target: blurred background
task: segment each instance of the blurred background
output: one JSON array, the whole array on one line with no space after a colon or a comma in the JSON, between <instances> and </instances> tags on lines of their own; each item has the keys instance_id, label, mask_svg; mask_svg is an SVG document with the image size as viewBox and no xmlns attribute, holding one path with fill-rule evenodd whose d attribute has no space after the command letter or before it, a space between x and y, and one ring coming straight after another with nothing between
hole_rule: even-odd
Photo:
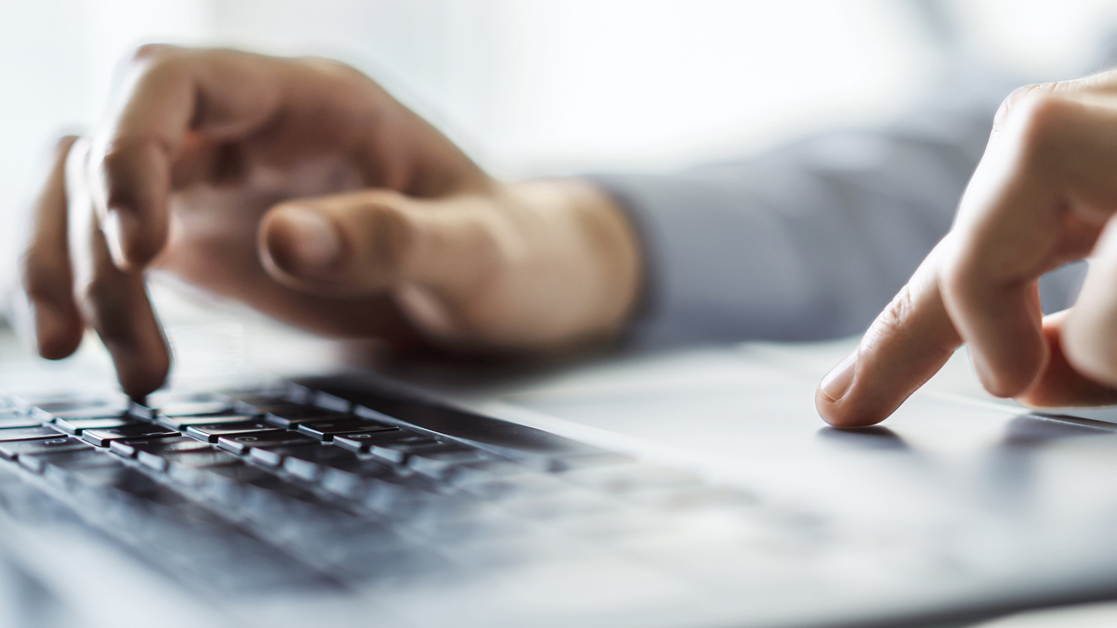
<instances>
[{"instance_id":1,"label":"blurred background","mask_svg":"<svg viewBox=\"0 0 1117 628\"><path fill-rule=\"evenodd\" d=\"M279 54L316 54L339 58L365 71L451 136L484 166L506 178L594 170L667 170L710 159L747 154L826 126L882 124L924 98L947 67L960 58L1019 77L1020 83L1084 74L1117 21L1117 3L1100 0L846 0L733 1L729 0L38 0L0 3L0 140L0 286L12 280L22 232L20 217L31 200L53 137L93 127L107 96L116 64L137 44L154 41L199 45L226 45Z\"/></svg>"}]
</instances>

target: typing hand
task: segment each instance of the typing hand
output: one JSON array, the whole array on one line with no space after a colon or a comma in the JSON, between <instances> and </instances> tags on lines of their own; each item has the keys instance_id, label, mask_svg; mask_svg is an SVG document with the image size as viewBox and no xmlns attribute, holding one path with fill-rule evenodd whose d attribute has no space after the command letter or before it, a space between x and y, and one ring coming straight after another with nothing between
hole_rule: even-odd
<instances>
[{"instance_id":1,"label":"typing hand","mask_svg":"<svg viewBox=\"0 0 1117 628\"><path fill-rule=\"evenodd\" d=\"M963 196L952 231L938 244L861 340L859 348L825 376L815 397L819 415L835 426L862 426L882 421L933 375L962 343L968 344L979 380L989 393L1039 407L1117 403L1117 238L1117 83L1117 71L1082 79L1019 89L1007 99L998 112L987 150ZM1092 254L1090 272L1075 307L1043 318L1037 280L1046 272Z\"/></svg>"},{"instance_id":2,"label":"typing hand","mask_svg":"<svg viewBox=\"0 0 1117 628\"><path fill-rule=\"evenodd\" d=\"M52 360L70 355L80 344L86 324L94 327L111 353L124 391L141 397L164 382L170 357L144 287L143 270L161 267L200 287L242 301L281 320L321 333L344 337L421 338L446 348L493 351L550 351L607 336L622 326L638 289L640 256L632 231L621 212L591 186L574 181L497 182L482 171L442 135L354 69L321 59L282 59L231 51L148 46L140 49L129 64L105 124L88 138L65 138L36 207L36 221L25 258L24 283L32 308L39 353Z\"/></svg>"}]
</instances>

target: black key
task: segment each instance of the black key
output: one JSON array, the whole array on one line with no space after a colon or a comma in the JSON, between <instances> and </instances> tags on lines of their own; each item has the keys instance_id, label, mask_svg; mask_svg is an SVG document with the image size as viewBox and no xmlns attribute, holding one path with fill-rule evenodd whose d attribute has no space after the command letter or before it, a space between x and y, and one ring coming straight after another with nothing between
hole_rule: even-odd
<instances>
[{"instance_id":1,"label":"black key","mask_svg":"<svg viewBox=\"0 0 1117 628\"><path fill-rule=\"evenodd\" d=\"M338 447L358 453L368 453L372 446L399 443L424 443L428 444L440 442L432 437L403 429L395 431L364 432L335 435L333 442Z\"/></svg>"},{"instance_id":2,"label":"black key","mask_svg":"<svg viewBox=\"0 0 1117 628\"><path fill-rule=\"evenodd\" d=\"M127 418L121 418L119 415L114 417L98 418L88 418L56 419L53 424L58 429L69 434L76 435L80 434L84 429L99 429L116 428L135 423L135 421Z\"/></svg>"},{"instance_id":3,"label":"black key","mask_svg":"<svg viewBox=\"0 0 1117 628\"><path fill-rule=\"evenodd\" d=\"M328 442L333 439L335 435L342 434L378 432L392 432L399 431L398 427L388 426L375 422L362 419L344 419L333 421L324 421L298 424L298 430L303 433Z\"/></svg>"},{"instance_id":4,"label":"black key","mask_svg":"<svg viewBox=\"0 0 1117 628\"><path fill-rule=\"evenodd\" d=\"M215 424L192 425L187 427L185 431L187 435L214 443L222 436L245 435L261 435L283 431L260 421L240 421Z\"/></svg>"},{"instance_id":5,"label":"black key","mask_svg":"<svg viewBox=\"0 0 1117 628\"><path fill-rule=\"evenodd\" d=\"M194 451L166 454L160 457L163 468L168 470L176 468L185 469L202 469L245 464L239 458L229 453L214 449L210 451ZM141 452L139 459L146 465L151 459ZM158 468L159 464L153 462L147 466Z\"/></svg>"},{"instance_id":6,"label":"black key","mask_svg":"<svg viewBox=\"0 0 1117 628\"><path fill-rule=\"evenodd\" d=\"M113 440L136 438L149 438L176 435L176 433L160 426L146 423L133 423L121 427L102 429L87 429L82 432L81 437L85 441L97 446L106 447Z\"/></svg>"},{"instance_id":7,"label":"black key","mask_svg":"<svg viewBox=\"0 0 1117 628\"><path fill-rule=\"evenodd\" d=\"M279 432L260 435L253 434L234 436L221 437L217 440L218 447L237 454L244 455L251 449L272 448L286 446L292 446L312 444L318 446L319 442L311 437L293 432Z\"/></svg>"},{"instance_id":8,"label":"black key","mask_svg":"<svg viewBox=\"0 0 1117 628\"><path fill-rule=\"evenodd\" d=\"M175 460L186 454L209 454L217 451L213 446L195 439L185 439L191 442L184 442L168 443L166 447L148 446L137 448L136 458L141 464L160 471L166 471L169 460ZM204 460L200 458L185 458L180 460L190 466L198 466L197 463Z\"/></svg>"},{"instance_id":9,"label":"black key","mask_svg":"<svg viewBox=\"0 0 1117 628\"><path fill-rule=\"evenodd\" d=\"M314 446L291 447L283 450L259 450L259 454L271 451L282 452L284 456L283 465L284 470L299 478L312 482L319 480L326 468L340 467L351 464L358 458L350 452L327 446L318 445Z\"/></svg>"},{"instance_id":10,"label":"black key","mask_svg":"<svg viewBox=\"0 0 1117 628\"><path fill-rule=\"evenodd\" d=\"M408 458L407 465L416 472L431 478L440 479L448 476L454 467L470 463L497 461L497 457L481 450L464 446L456 446L447 444L447 447L422 450L411 454Z\"/></svg>"},{"instance_id":11,"label":"black key","mask_svg":"<svg viewBox=\"0 0 1117 628\"><path fill-rule=\"evenodd\" d=\"M29 415L13 412L0 413L0 429L28 427L35 427L40 425L40 421Z\"/></svg>"},{"instance_id":12,"label":"black key","mask_svg":"<svg viewBox=\"0 0 1117 628\"><path fill-rule=\"evenodd\" d=\"M352 454L326 446L316 439L304 437L310 439L310 443L269 448L257 448L250 451L249 456L252 460L266 466L278 467L284 463L285 459L293 458L303 464L294 467L296 475L312 481L318 474L317 466L331 460Z\"/></svg>"},{"instance_id":13,"label":"black key","mask_svg":"<svg viewBox=\"0 0 1117 628\"><path fill-rule=\"evenodd\" d=\"M30 470L37 473L42 473L53 479L63 479L69 471L105 468L114 466L118 463L92 446L86 445L86 449L78 449L66 451L56 451L44 454L30 455L20 455L18 460L21 465Z\"/></svg>"},{"instance_id":14,"label":"black key","mask_svg":"<svg viewBox=\"0 0 1117 628\"><path fill-rule=\"evenodd\" d=\"M62 434L54 428L43 426L38 427L14 428L0 429L0 442L16 441L49 438L57 438Z\"/></svg>"},{"instance_id":15,"label":"black key","mask_svg":"<svg viewBox=\"0 0 1117 628\"><path fill-rule=\"evenodd\" d=\"M212 449L209 445L189 437L180 436L176 434L153 438L115 440L110 442L110 451L126 458L135 458L142 451L152 453L206 449Z\"/></svg>"},{"instance_id":16,"label":"black key","mask_svg":"<svg viewBox=\"0 0 1117 628\"><path fill-rule=\"evenodd\" d=\"M285 408L270 410L263 420L276 426L286 428L293 428L299 424L314 421L327 421L345 418L353 418L351 414L302 405L292 405Z\"/></svg>"},{"instance_id":17,"label":"black key","mask_svg":"<svg viewBox=\"0 0 1117 628\"><path fill-rule=\"evenodd\" d=\"M371 445L368 452L374 456L396 464L404 464L412 454L432 453L445 450L456 450L462 446L454 444L441 442L431 437L427 441L402 442Z\"/></svg>"},{"instance_id":18,"label":"black key","mask_svg":"<svg viewBox=\"0 0 1117 628\"><path fill-rule=\"evenodd\" d=\"M214 414L191 416L178 416L174 417L159 415L156 420L157 423L171 429L182 430L191 425L214 425L224 423L234 423L239 422L250 421L254 418L250 415L239 413L219 413Z\"/></svg>"},{"instance_id":19,"label":"black key","mask_svg":"<svg viewBox=\"0 0 1117 628\"><path fill-rule=\"evenodd\" d=\"M0 443L0 457L10 461L18 456L40 454L58 451L72 451L91 448L89 445L69 436L61 436L57 438L17 441Z\"/></svg>"}]
</instances>

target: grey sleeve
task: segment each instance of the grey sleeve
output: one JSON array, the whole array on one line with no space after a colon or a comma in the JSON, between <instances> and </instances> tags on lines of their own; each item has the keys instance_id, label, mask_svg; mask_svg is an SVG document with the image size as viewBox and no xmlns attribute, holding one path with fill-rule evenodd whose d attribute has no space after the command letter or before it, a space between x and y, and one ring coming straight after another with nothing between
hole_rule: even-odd
<instances>
[{"instance_id":1,"label":"grey sleeve","mask_svg":"<svg viewBox=\"0 0 1117 628\"><path fill-rule=\"evenodd\" d=\"M862 332L950 227L956 205L984 149L997 106L1009 90L1005 89L928 106L883 129L830 131L750 159L699 168L672 175L601 175L589 177L626 208L642 239L646 258L644 306L632 330L637 344L748 340L815 340ZM1045 280L1042 287L1046 309L1060 309L1066 305L1081 273Z\"/></svg>"}]
</instances>

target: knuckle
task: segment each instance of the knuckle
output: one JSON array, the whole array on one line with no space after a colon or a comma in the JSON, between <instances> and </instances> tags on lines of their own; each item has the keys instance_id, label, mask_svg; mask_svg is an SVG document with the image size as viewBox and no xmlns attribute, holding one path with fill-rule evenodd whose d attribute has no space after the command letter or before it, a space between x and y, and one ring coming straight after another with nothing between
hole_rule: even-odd
<instances>
[{"instance_id":1,"label":"knuckle","mask_svg":"<svg viewBox=\"0 0 1117 628\"><path fill-rule=\"evenodd\" d=\"M406 253L414 240L415 235L411 224L398 210L383 203L371 202L363 207L362 220L370 263L384 274L391 277L396 277L401 273L405 260Z\"/></svg>"},{"instance_id":2,"label":"knuckle","mask_svg":"<svg viewBox=\"0 0 1117 628\"><path fill-rule=\"evenodd\" d=\"M366 75L354 67L341 61L322 57L309 56L307 57L302 57L298 60L308 68L317 72L344 80L349 81L359 81L363 82L369 80Z\"/></svg>"},{"instance_id":3,"label":"knuckle","mask_svg":"<svg viewBox=\"0 0 1117 628\"><path fill-rule=\"evenodd\" d=\"M994 118L994 127L999 128L1003 127L1009 118L1016 110L1022 101L1023 101L1034 92L1045 89L1042 84L1029 84L1015 89L1003 100L998 109Z\"/></svg>"},{"instance_id":4,"label":"knuckle","mask_svg":"<svg viewBox=\"0 0 1117 628\"><path fill-rule=\"evenodd\" d=\"M135 47L128 56L129 62L134 65L146 65L166 55L174 48L170 45L158 43L146 43Z\"/></svg>"},{"instance_id":5,"label":"knuckle","mask_svg":"<svg viewBox=\"0 0 1117 628\"><path fill-rule=\"evenodd\" d=\"M67 155L75 143L80 138L76 135L65 135L56 140L53 147L53 153L57 159L61 159Z\"/></svg>"},{"instance_id":6,"label":"knuckle","mask_svg":"<svg viewBox=\"0 0 1117 628\"><path fill-rule=\"evenodd\" d=\"M1072 99L1056 94L1052 88L1042 91L1033 91L1020 102L1015 104L1006 123L1012 130L1019 147L1019 152L1024 164L1033 164L1054 155L1060 155L1059 148L1072 134L1068 132L1073 128L1081 113L1081 104Z\"/></svg>"}]
</instances>

